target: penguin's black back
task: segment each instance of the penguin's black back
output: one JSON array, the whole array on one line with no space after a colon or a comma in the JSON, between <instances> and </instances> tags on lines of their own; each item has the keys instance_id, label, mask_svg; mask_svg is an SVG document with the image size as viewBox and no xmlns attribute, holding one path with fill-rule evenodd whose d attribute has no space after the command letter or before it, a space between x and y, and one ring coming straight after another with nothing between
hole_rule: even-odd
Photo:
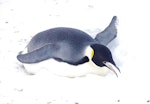
<instances>
[{"instance_id":1,"label":"penguin's black back","mask_svg":"<svg viewBox=\"0 0 150 104\"><path fill-rule=\"evenodd\" d=\"M55 44L62 42L64 42L71 45L76 49L81 48L81 49L86 46L90 44L95 41L93 38L86 33L80 30L71 28L60 27L58 28L53 28L39 33L32 38L28 45L28 52L30 52L39 48L40 48L45 45L48 44L54 43Z\"/></svg>"}]
</instances>

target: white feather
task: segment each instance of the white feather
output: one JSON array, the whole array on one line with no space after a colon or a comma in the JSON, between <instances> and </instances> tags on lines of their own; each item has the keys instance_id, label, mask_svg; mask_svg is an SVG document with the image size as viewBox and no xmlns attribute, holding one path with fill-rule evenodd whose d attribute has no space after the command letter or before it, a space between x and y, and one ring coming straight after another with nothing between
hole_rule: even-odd
<instances>
[{"instance_id":1,"label":"white feather","mask_svg":"<svg viewBox=\"0 0 150 104\"><path fill-rule=\"evenodd\" d=\"M79 65L76 66L68 64L69 63L59 62L53 59L50 59L39 63L33 64L24 64L25 70L30 74L36 74L38 71L42 70L46 70L51 73L61 76L70 77L74 77L85 76L87 74L95 74L103 76L105 76L109 70L107 67L99 67L95 65L92 61L90 61L86 63Z\"/></svg>"}]
</instances>

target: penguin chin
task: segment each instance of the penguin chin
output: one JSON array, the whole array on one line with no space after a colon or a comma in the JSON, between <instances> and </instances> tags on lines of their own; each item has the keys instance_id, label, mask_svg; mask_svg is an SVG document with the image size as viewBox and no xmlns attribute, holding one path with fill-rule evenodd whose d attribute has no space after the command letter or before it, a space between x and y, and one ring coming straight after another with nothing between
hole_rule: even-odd
<instances>
[{"instance_id":1,"label":"penguin chin","mask_svg":"<svg viewBox=\"0 0 150 104\"><path fill-rule=\"evenodd\" d=\"M103 61L103 64L110 70L118 77L118 76L120 73L120 69L116 66L109 62Z\"/></svg>"}]
</instances>

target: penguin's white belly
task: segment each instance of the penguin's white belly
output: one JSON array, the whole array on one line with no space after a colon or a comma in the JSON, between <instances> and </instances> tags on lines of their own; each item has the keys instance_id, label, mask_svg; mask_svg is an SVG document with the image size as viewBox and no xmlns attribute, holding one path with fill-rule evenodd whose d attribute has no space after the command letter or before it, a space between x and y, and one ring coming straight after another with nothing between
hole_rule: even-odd
<instances>
[{"instance_id":1,"label":"penguin's white belly","mask_svg":"<svg viewBox=\"0 0 150 104\"><path fill-rule=\"evenodd\" d=\"M99 67L95 65L92 61L90 61L86 63L78 65L77 66L71 65L67 63L63 62L59 62L53 59L50 59L39 63L33 64L24 64L25 70L28 72L26 73L32 74L36 74L38 71L43 70L49 71L51 73L61 76L70 77L74 77L85 76L87 74L96 74L101 76L105 76L108 72L110 70L106 67Z\"/></svg>"}]
</instances>

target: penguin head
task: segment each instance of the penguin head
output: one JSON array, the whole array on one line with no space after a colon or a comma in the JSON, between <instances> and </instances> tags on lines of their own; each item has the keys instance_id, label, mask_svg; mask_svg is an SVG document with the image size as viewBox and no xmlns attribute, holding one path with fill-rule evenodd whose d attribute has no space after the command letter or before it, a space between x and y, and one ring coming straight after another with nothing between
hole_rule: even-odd
<instances>
[{"instance_id":1,"label":"penguin head","mask_svg":"<svg viewBox=\"0 0 150 104\"><path fill-rule=\"evenodd\" d=\"M111 51L105 46L100 44L91 44L89 49L88 50L88 55L87 55L90 60L96 65L100 67L106 67L112 71L117 75L115 76L118 76L116 70L115 72L116 68L120 73L120 70L116 65L112 57Z\"/></svg>"}]
</instances>

